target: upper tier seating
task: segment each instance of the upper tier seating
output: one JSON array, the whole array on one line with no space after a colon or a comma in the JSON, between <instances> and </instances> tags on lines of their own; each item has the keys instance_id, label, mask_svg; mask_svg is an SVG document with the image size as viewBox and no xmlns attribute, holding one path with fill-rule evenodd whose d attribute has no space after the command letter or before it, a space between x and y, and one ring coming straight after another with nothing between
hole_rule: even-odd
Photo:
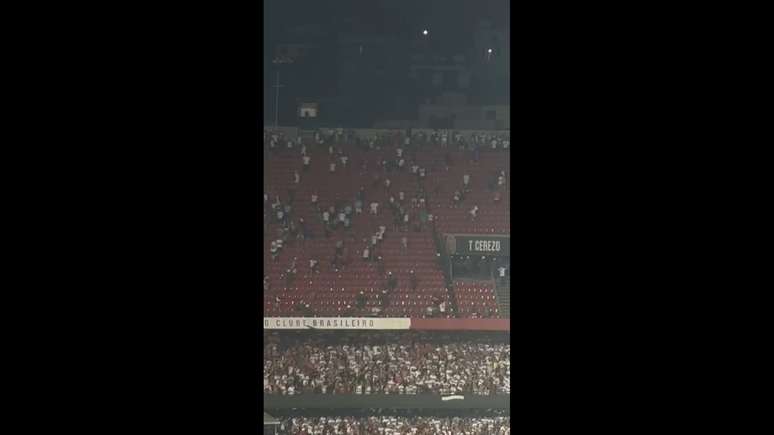
<instances>
[{"instance_id":1,"label":"upper tier seating","mask_svg":"<svg viewBox=\"0 0 774 435\"><path fill-rule=\"evenodd\" d=\"M402 190L412 221L418 220L419 208L412 208L410 199L420 192L419 178L410 172L411 152L404 152L406 169L386 172L378 163L384 159L396 160L396 144L378 150L364 150L352 145L341 146L349 160L345 168L338 158L335 173L329 173L329 163L334 160L326 146L318 146L306 141L307 154L311 157L310 169L305 173L299 146L295 144L292 150L282 147L270 155L265 165L264 187L269 199L263 201L266 225L264 239L264 268L272 289L264 294L264 316L297 315L335 316L364 315L382 303L378 302L386 283L375 262L364 262L361 252L381 224L388 228L375 253L383 257L384 271L393 273L398 279L397 288L385 296L388 302L379 315L388 317L425 316L429 306L443 305L441 316L453 316L449 293L445 286L430 225L426 225L421 232L396 228L387 205L390 194L397 199ZM487 185L497 172L506 169L507 152L482 152L478 163L472 161L469 152L450 151L453 163L447 172L444 156L436 147L416 152L416 164L428 171L424 184L428 199L427 210L434 215L437 233L509 234L509 205L508 182L500 190L503 199L496 204ZM292 216L296 221L301 217L314 237L306 240L287 240L276 262L269 255L271 241L277 239L281 225L274 220L271 205L277 196L286 204L291 188L294 192ZM363 214L353 214L351 230L339 228L325 238L322 220L311 202L312 194L318 194L318 204L326 208L340 201L352 202L361 186L366 189ZM345 243L345 264L337 273L331 267L336 243L339 239ZM454 204L452 197L455 190L462 190L464 173L471 176L470 192L461 204ZM465 312L483 313L491 304L483 299L477 312L476 301L463 296ZM290 284L283 276L295 257L297 274ZM413 269L418 279L416 291L409 287L409 273ZM380 203L378 216L370 214L368 205L374 201ZM365 292L365 307L358 308L356 302L359 291ZM319 260L319 273L312 272L309 267L309 259ZM475 204L479 208L477 220L472 221L468 212ZM400 241L403 236L408 237L408 250L403 252ZM300 173L300 183L294 183L294 171ZM381 176L379 185L374 186L374 174ZM392 181L389 190L384 185L385 177Z\"/></svg>"}]
</instances>

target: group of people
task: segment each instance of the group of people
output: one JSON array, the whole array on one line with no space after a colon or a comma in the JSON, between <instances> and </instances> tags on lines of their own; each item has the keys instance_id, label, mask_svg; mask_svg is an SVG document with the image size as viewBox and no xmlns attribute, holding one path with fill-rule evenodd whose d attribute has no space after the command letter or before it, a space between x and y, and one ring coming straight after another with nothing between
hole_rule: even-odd
<instances>
[{"instance_id":1,"label":"group of people","mask_svg":"<svg viewBox=\"0 0 774 435\"><path fill-rule=\"evenodd\" d=\"M444 395L463 394L485 395L510 394L510 344L504 341L483 341L479 338L471 339L448 337L419 337L415 335L383 333L377 334L362 333L338 337L334 342L323 337L310 336L300 340L284 341L280 335L265 333L263 378L264 393L290 395L305 393L332 394L410 394L431 393Z\"/></svg>"},{"instance_id":2,"label":"group of people","mask_svg":"<svg viewBox=\"0 0 774 435\"><path fill-rule=\"evenodd\" d=\"M358 417L349 416L333 416L329 417L296 417L284 419L280 423L278 434L283 435L305 435L328 434L357 435L505 435L510 435L510 417L503 416L481 417L466 417L384 416Z\"/></svg>"}]
</instances>

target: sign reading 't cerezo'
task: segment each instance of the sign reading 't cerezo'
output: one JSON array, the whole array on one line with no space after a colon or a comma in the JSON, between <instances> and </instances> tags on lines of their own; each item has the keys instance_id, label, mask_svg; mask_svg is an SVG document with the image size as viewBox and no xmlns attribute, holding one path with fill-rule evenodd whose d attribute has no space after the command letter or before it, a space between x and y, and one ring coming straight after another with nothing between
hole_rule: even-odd
<instances>
[{"instance_id":1,"label":"sign reading 't cerezo'","mask_svg":"<svg viewBox=\"0 0 774 435\"><path fill-rule=\"evenodd\" d=\"M506 256L510 256L510 239L506 236L468 236L454 235L453 240L457 243L454 243L457 255L476 254L487 255Z\"/></svg>"},{"instance_id":2,"label":"sign reading 't cerezo'","mask_svg":"<svg viewBox=\"0 0 774 435\"><path fill-rule=\"evenodd\" d=\"M499 253L501 250L501 241L484 241L478 240L474 241L469 239L469 252L495 252Z\"/></svg>"}]
</instances>

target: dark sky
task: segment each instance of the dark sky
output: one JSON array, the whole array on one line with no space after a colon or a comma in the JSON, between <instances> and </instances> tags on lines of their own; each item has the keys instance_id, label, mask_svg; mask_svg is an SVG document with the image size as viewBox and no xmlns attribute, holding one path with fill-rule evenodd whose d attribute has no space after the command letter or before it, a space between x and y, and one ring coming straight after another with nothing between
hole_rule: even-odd
<instances>
[{"instance_id":1,"label":"dark sky","mask_svg":"<svg viewBox=\"0 0 774 435\"><path fill-rule=\"evenodd\" d=\"M267 43L273 43L281 34L282 30L297 24L316 24L326 28L331 28L334 17L353 14L369 28L398 36L410 36L423 27L428 27L434 36L452 40L456 38L461 38L478 19L487 19L497 27L509 26L510 5L508 0L305 0L264 0L264 30Z\"/></svg>"}]
</instances>

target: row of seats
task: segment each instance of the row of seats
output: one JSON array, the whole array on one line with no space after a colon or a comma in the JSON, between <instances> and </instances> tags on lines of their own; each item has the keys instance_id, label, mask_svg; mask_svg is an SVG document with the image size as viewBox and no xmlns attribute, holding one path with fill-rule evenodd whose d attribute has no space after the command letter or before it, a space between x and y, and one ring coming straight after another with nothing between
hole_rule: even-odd
<instances>
[{"instance_id":1,"label":"row of seats","mask_svg":"<svg viewBox=\"0 0 774 435\"><path fill-rule=\"evenodd\" d=\"M374 253L383 258L383 270L392 272L398 280L398 287L386 295L387 305L380 315L397 316L427 316L427 307L437 302L445 302L443 316L455 315L451 308L451 295L446 288L429 224L422 232L396 230L387 202L391 194L397 199L400 191L406 194L406 204L414 220L418 219L417 210L410 207L410 198L420 190L417 178L408 171L384 173L376 163L384 158L394 159L396 146L386 147L379 151L364 151L345 145L349 162L346 168L337 161L336 173L330 174L328 165L331 160L326 148L306 145L312 160L311 168L304 173L299 148L271 155L265 167L265 190L270 196L263 206L268 219L264 248L264 267L270 282L270 290L264 293L264 315L271 316L299 314L299 308L312 315L350 315L361 290L366 294L365 311L378 305L377 295L387 286L376 262L362 260L362 250L380 224L388 228L385 237ZM470 162L469 154L455 151L449 152L454 164L447 170L443 156L431 151L418 151L416 163L430 171L423 183L428 193L429 212L434 214L438 232L491 234L509 233L507 185L501 188L502 200L496 205L486 184L497 170L506 169L502 153L482 153L479 163ZM308 229L314 233L315 239L287 241L276 260L272 260L269 250L271 240L276 239L280 225L273 220L270 206L276 195L287 201L290 188L294 191L293 218L303 217ZM354 216L351 230L336 229L325 239L321 220L311 202L312 193L319 195L319 204L326 208L338 200L352 201L362 185L366 191L366 203L362 214ZM464 290L457 294L458 315L479 314L493 308L490 299L470 297ZM471 189L462 204L453 204L451 199L453 191L462 189L462 174L471 175ZM343 240L346 249L345 264L336 272L331 265L337 240ZM392 180L391 187L373 186L373 173ZM283 277L294 258L297 272L295 279L288 283ZM378 216L370 215L368 205L372 200L380 203ZM477 220L471 221L468 211L475 203L479 208ZM410 288L409 274L412 269L418 280L416 291ZM309 259L319 260L318 273L309 269ZM297 185L293 180L294 171L298 171L302 180ZM402 248L400 238L408 237L408 250ZM364 161L368 170L361 169Z\"/></svg>"}]
</instances>

